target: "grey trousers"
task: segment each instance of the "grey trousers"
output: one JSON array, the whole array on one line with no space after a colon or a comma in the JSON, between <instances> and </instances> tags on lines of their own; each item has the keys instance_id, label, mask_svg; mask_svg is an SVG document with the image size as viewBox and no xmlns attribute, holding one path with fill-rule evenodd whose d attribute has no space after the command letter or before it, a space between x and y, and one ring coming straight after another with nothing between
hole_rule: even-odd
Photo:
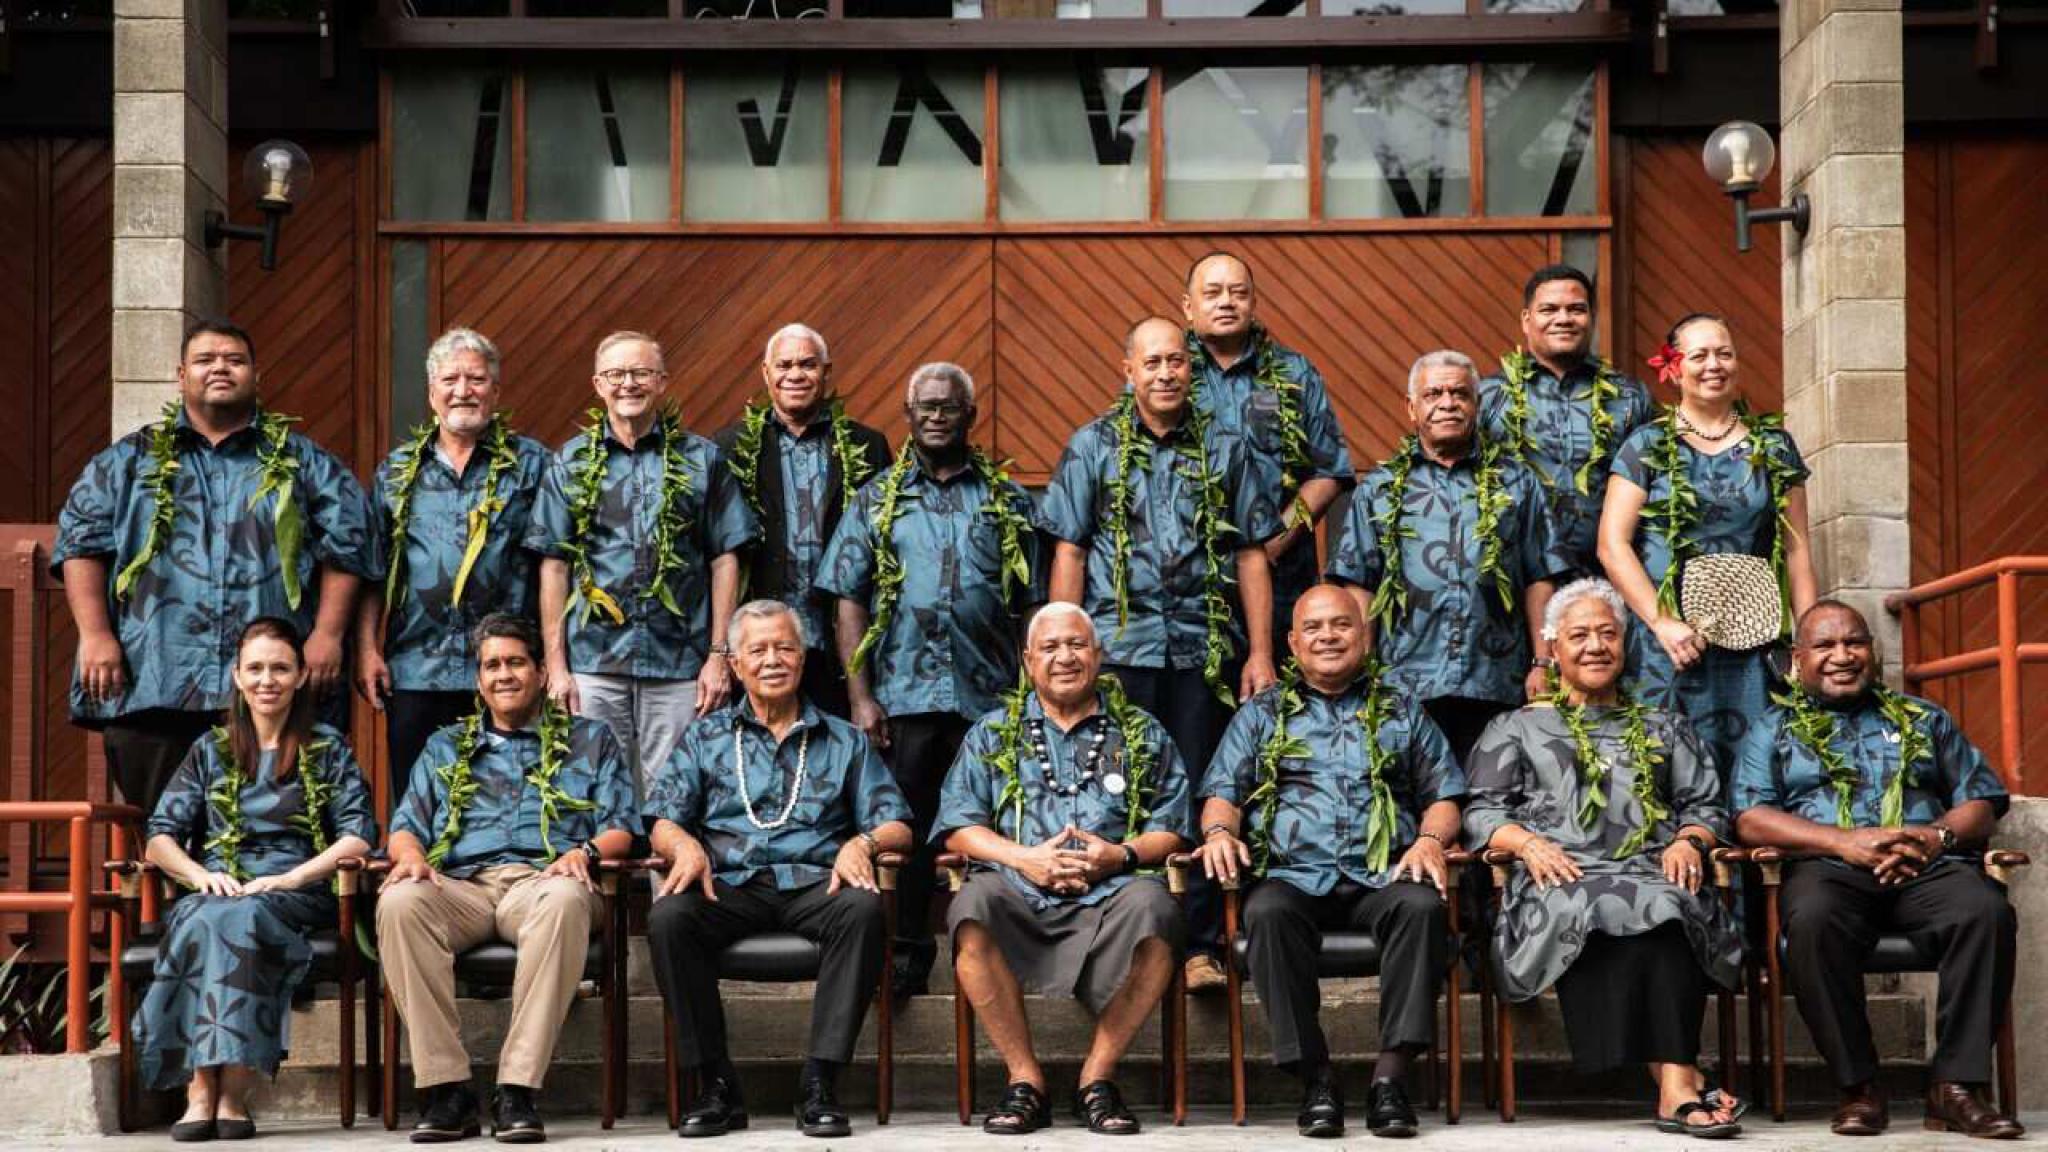
<instances>
[{"instance_id":1,"label":"grey trousers","mask_svg":"<svg viewBox=\"0 0 2048 1152\"><path fill-rule=\"evenodd\" d=\"M644 802L650 782L659 774L677 744L684 729L695 719L698 684L695 680L658 680L623 676L574 673L583 715L608 725L634 769L636 800Z\"/></svg>"}]
</instances>

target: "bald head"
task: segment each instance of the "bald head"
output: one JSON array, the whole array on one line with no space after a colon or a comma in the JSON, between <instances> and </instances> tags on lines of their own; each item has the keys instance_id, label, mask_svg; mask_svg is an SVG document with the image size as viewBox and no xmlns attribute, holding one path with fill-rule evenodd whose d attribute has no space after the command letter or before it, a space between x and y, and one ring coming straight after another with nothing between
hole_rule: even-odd
<instances>
[{"instance_id":1,"label":"bald head","mask_svg":"<svg viewBox=\"0 0 2048 1152\"><path fill-rule=\"evenodd\" d=\"M1322 583L1306 591L1295 605L1288 637L1289 649L1310 686L1323 693L1336 693L1356 678L1364 661L1364 608L1358 596L1346 588Z\"/></svg>"}]
</instances>

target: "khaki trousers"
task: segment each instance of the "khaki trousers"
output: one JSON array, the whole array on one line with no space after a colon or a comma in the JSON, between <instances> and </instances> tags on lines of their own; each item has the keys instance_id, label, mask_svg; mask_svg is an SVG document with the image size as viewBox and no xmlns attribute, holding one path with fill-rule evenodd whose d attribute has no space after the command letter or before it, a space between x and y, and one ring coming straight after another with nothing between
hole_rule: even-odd
<instances>
[{"instance_id":1,"label":"khaki trousers","mask_svg":"<svg viewBox=\"0 0 2048 1152\"><path fill-rule=\"evenodd\" d=\"M443 877L442 883L416 882L384 887L377 900L377 928L384 975L406 1027L415 1082L420 1087L471 1079L470 1058L462 1043L455 997L454 956L495 938L515 944L518 954L509 1021L498 1060L497 1083L540 1088L584 966L593 927L600 921L601 896L570 877L543 875L526 864L490 867L465 880Z\"/></svg>"}]
</instances>

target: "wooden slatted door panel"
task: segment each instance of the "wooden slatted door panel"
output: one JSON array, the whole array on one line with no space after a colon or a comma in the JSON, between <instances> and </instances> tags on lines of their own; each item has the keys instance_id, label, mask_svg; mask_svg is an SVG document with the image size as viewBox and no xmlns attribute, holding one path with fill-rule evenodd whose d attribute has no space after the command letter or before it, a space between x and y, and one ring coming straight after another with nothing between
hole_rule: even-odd
<instances>
[{"instance_id":1,"label":"wooden slatted door panel","mask_svg":"<svg viewBox=\"0 0 2048 1152\"><path fill-rule=\"evenodd\" d=\"M1948 332L1944 319L1944 254L1940 198L1942 147L1928 140L1909 141L1905 158L1907 274L1907 390L1909 490L1910 580L1917 585L1960 569L1960 538L1942 527L1956 522L1958 498L1946 481L1953 468L1951 417L1945 413ZM1921 612L1918 651L1929 656L1955 652L1962 606L1953 597ZM1966 693L1953 680L1927 684L1925 693L1967 721Z\"/></svg>"},{"instance_id":2,"label":"wooden slatted door panel","mask_svg":"<svg viewBox=\"0 0 2048 1152\"><path fill-rule=\"evenodd\" d=\"M1207 252L1227 248L1249 261L1258 286L1260 315L1280 339L1307 354L1324 376L1359 470L1372 467L1408 429L1405 402L1406 374L1415 356L1442 346L1465 351L1484 367L1515 341L1519 284L1547 256L1547 235L1502 233L1459 235L1198 236L1006 239L996 242L994 317L998 384L1008 403L998 410L998 441L1018 462L1019 475L1039 482L1049 473L1072 430L1105 410L1119 387L1122 340L1131 324L1150 312L1178 318L1188 266Z\"/></svg>"},{"instance_id":3,"label":"wooden slatted door panel","mask_svg":"<svg viewBox=\"0 0 2048 1152\"><path fill-rule=\"evenodd\" d=\"M1620 226L1626 229L1631 262L1626 274L1629 326L1616 348L1627 370L1652 384L1661 401L1676 401L1674 391L1656 384L1645 362L1660 349L1671 323L1697 310L1727 316L1738 350L1742 391L1754 406L1772 412L1782 406L1781 242L1779 225L1757 226L1752 251L1740 254L1734 246L1732 202L1702 174L1700 159L1705 136L1631 137L1627 150L1628 210ZM1752 202L1764 207L1778 203L1778 175L1774 171Z\"/></svg>"},{"instance_id":4,"label":"wooden slatted door panel","mask_svg":"<svg viewBox=\"0 0 2048 1152\"><path fill-rule=\"evenodd\" d=\"M984 422L1001 404L991 371L990 245L986 239L659 239L445 240L440 265L440 323L474 327L498 342L505 356L505 403L517 412L522 429L554 445L574 433L594 399L590 384L593 348L605 334L621 328L647 332L665 344L673 394L688 428L707 434L733 419L762 386L758 369L765 340L783 324L800 321L820 331L832 348L834 383L855 417L901 440L903 388L912 369L928 360L955 360L977 379Z\"/></svg>"}]
</instances>

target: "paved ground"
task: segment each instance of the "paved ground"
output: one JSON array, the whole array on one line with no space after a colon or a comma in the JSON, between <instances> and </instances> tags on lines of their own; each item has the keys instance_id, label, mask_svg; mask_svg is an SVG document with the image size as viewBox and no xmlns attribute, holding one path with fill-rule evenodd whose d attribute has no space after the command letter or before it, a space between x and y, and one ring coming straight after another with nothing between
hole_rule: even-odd
<instances>
[{"instance_id":1,"label":"paved ground","mask_svg":"<svg viewBox=\"0 0 2048 1152\"><path fill-rule=\"evenodd\" d=\"M1242 1148L1388 1148L1359 1129L1345 1141L1313 1144L1295 1138L1290 1117L1277 1114L1258 1117L1246 1128L1231 1127L1224 1113L1198 1113L1181 1129L1150 1123L1143 1135L1119 1140L1092 1136L1068 1121L1025 1139L1001 1139L960 1127L950 1114L901 1114L885 1129L859 1123L849 1145L901 1152L924 1152L976 1148L1005 1152L1093 1147L1211 1152ZM1501 1125L1489 1115L1471 1115L1457 1128L1444 1127L1435 1116L1426 1116L1421 1136L1406 1147L1434 1152L1569 1152L1576 1149L1674 1151L1685 1146L1681 1138L1657 1133L1642 1119L1610 1113L1594 1117L1539 1109L1526 1110L1517 1124ZM1879 1139L1847 1140L1829 1135L1821 1112L1797 1115L1785 1125L1752 1121L1740 1142L1721 1146L1756 1149L1861 1152L1908 1149L1985 1149L1983 1143L1921 1130L1917 1102L1895 1112L1893 1132ZM295 1152L365 1152L402 1146L402 1133L387 1133L374 1123L347 1132L329 1125L290 1123L266 1127L260 1139L273 1149L288 1145ZM592 1119L568 1118L553 1123L550 1143L589 1152L612 1148L677 1148L673 1134L658 1123L637 1118L606 1133ZM720 1152L821 1147L825 1142L805 1141L778 1117L758 1117L754 1129L693 1147ZM161 1152L170 1146L166 1131L155 1131L124 1136L12 1142L12 1147L72 1152ZM2025 1117L2033 1131L2048 1131L2048 1113ZM479 1139L455 1146L479 1152L495 1146Z\"/></svg>"}]
</instances>

